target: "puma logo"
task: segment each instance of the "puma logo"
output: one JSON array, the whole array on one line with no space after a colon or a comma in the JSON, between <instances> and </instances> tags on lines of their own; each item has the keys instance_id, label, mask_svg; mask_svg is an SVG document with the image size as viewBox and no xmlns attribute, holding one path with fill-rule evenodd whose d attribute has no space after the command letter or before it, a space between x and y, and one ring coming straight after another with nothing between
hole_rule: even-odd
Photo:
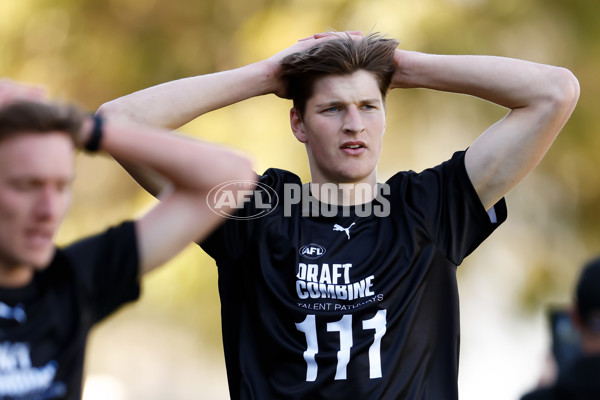
<instances>
[{"instance_id":1,"label":"puma logo","mask_svg":"<svg viewBox=\"0 0 600 400\"><path fill-rule=\"evenodd\" d=\"M333 230L334 231L344 231L349 239L350 239L350 235L349 231L352 226L356 224L354 223L352 223L349 227L345 228L337 224L334 225Z\"/></svg>"}]
</instances>

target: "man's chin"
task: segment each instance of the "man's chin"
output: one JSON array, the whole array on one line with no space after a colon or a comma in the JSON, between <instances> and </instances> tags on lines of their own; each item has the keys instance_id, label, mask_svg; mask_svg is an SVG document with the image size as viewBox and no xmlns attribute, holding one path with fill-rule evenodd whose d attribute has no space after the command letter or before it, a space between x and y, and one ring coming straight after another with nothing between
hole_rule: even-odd
<instances>
[{"instance_id":1,"label":"man's chin","mask_svg":"<svg viewBox=\"0 0 600 400\"><path fill-rule=\"evenodd\" d=\"M49 266L54 256L55 252L55 248L53 247L49 249L38 253L32 256L29 261L30 265L32 265L35 270L43 270Z\"/></svg>"}]
</instances>

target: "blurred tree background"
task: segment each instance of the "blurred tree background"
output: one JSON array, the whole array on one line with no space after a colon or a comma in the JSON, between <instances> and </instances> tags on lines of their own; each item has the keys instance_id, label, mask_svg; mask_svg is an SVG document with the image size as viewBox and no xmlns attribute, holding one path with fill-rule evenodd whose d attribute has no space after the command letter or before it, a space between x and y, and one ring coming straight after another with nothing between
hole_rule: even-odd
<instances>
[{"instance_id":1,"label":"blurred tree background","mask_svg":"<svg viewBox=\"0 0 600 400\"><path fill-rule=\"evenodd\" d=\"M46 85L52 97L73 101L92 111L113 98L165 81L238 67L264 58L313 33L330 30L378 31L399 39L403 48L435 53L492 54L563 66L572 70L581 81L581 97L575 113L538 169L508 195L509 221L460 268L463 328L461 371L461 398L493 398L477 394L478 386L490 387L484 376L471 373L469 366L477 362L492 366L494 373L504 376L515 367L486 359L482 349L499 346L481 338L481 325L490 322L496 330L519 333L519 337L501 337L505 352L514 345L516 354L529 355L522 346L533 341L539 350L544 331L544 308L551 302L567 303L581 263L600 251L600 205L598 113L600 50L599 2L584 0L180 0L0 0L0 72L3 77ZM227 398L220 340L220 316L214 262L192 245L182 255L145 280L143 299L107 321L92 335L88 372L97 378L85 398L117 398L174 399ZM402 168L419 170L449 158L453 151L467 147L481 131L506 113L499 107L465 96L419 90L393 91L388 100L388 130L379 170L380 181ZM182 128L183 132L239 148L255 156L259 173L271 166L292 169L306 180L310 179L303 147L290 134L288 119L289 102L267 95L206 115ZM111 159L79 155L74 207L58 236L62 244L142 212L153 202ZM509 389L497 398L508 398L534 383L536 360L513 359L513 363L530 366L521 381L502 381ZM207 382L218 385L211 393ZM481 356L471 363L470 353Z\"/></svg>"}]
</instances>

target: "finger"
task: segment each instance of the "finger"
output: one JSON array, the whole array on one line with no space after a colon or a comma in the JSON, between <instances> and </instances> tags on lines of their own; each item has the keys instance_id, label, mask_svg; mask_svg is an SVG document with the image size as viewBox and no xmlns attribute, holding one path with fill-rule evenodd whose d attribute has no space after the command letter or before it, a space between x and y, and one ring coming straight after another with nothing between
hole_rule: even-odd
<instances>
[{"instance_id":1,"label":"finger","mask_svg":"<svg viewBox=\"0 0 600 400\"><path fill-rule=\"evenodd\" d=\"M323 33L318 33L314 34L314 38L316 39L333 36L339 36L337 32L321 32Z\"/></svg>"},{"instance_id":2,"label":"finger","mask_svg":"<svg viewBox=\"0 0 600 400\"><path fill-rule=\"evenodd\" d=\"M316 33L312 35L298 40L298 42L306 41L308 40L328 38L337 37L342 37L345 35L355 36L359 36L362 37L363 35L362 31L357 30L355 31L345 31L341 32L333 31Z\"/></svg>"},{"instance_id":3,"label":"finger","mask_svg":"<svg viewBox=\"0 0 600 400\"><path fill-rule=\"evenodd\" d=\"M337 31L333 31L327 32L317 33L313 35L316 38L320 38L330 36L335 36L342 37L347 35L354 36L363 36L362 31L356 30L354 31L340 31L342 32Z\"/></svg>"},{"instance_id":4,"label":"finger","mask_svg":"<svg viewBox=\"0 0 600 400\"><path fill-rule=\"evenodd\" d=\"M0 82L0 105L5 105L17 101L23 100L36 101L40 101L44 99L46 94L45 88L41 86L35 86L28 84L27 85L7 79L2 79Z\"/></svg>"},{"instance_id":5,"label":"finger","mask_svg":"<svg viewBox=\"0 0 600 400\"><path fill-rule=\"evenodd\" d=\"M316 38L313 36L315 35L310 35L312 36L309 36L305 38L299 39L298 42L309 40Z\"/></svg>"},{"instance_id":6,"label":"finger","mask_svg":"<svg viewBox=\"0 0 600 400\"><path fill-rule=\"evenodd\" d=\"M46 88L41 86L32 86L25 89L23 95L22 93L23 98L25 98L31 100L43 100L46 96Z\"/></svg>"},{"instance_id":7,"label":"finger","mask_svg":"<svg viewBox=\"0 0 600 400\"><path fill-rule=\"evenodd\" d=\"M303 41L312 40L316 40L328 37L337 36L339 36L334 33L336 32L324 32L320 33L316 33L310 36L298 40L299 42Z\"/></svg>"}]
</instances>

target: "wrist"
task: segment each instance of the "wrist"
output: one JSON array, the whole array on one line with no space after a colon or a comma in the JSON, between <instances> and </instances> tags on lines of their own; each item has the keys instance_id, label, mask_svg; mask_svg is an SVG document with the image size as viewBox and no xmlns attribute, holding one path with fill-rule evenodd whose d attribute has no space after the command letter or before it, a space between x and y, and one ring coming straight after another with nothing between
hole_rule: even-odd
<instances>
[{"instance_id":1,"label":"wrist","mask_svg":"<svg viewBox=\"0 0 600 400\"><path fill-rule=\"evenodd\" d=\"M259 79L255 82L259 82L259 95L274 94L280 97L285 97L285 93L286 89L280 79L280 60L276 59L268 59L258 62L254 65L257 69L258 74L255 78Z\"/></svg>"},{"instance_id":2,"label":"wrist","mask_svg":"<svg viewBox=\"0 0 600 400\"><path fill-rule=\"evenodd\" d=\"M104 120L100 115L96 114L97 115L91 115L83 120L78 142L78 147L88 152L94 152L99 151L103 134L103 130Z\"/></svg>"},{"instance_id":3,"label":"wrist","mask_svg":"<svg viewBox=\"0 0 600 400\"><path fill-rule=\"evenodd\" d=\"M415 64L416 60L421 53L405 50L397 49L394 54L395 73L394 74L390 85L390 89L399 88L413 88L418 86L414 80L415 76L414 71L416 67Z\"/></svg>"}]
</instances>

